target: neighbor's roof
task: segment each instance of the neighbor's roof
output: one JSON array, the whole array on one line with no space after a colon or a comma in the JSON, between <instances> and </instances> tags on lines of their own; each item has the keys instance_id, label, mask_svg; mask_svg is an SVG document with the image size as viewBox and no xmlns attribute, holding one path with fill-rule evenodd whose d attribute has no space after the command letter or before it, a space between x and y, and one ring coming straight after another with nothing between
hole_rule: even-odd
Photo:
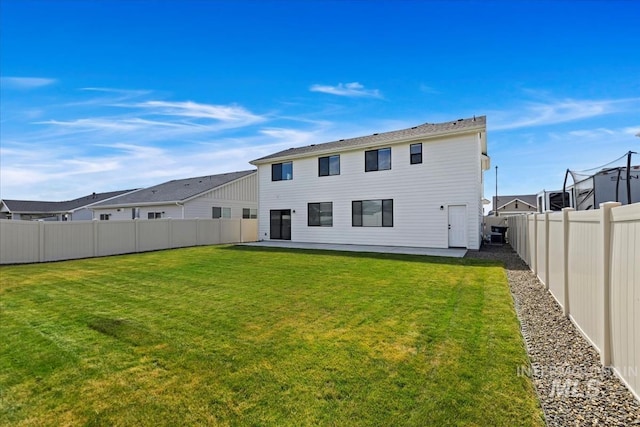
<instances>
[{"instance_id":1,"label":"neighbor's roof","mask_svg":"<svg viewBox=\"0 0 640 427\"><path fill-rule=\"evenodd\" d=\"M40 201L18 200L3 199L2 201L9 212L16 213L65 213L103 201L115 197L131 192L136 190L122 190L118 191L99 193L95 193L72 200L56 202L48 201Z\"/></svg>"},{"instance_id":2,"label":"neighbor's roof","mask_svg":"<svg viewBox=\"0 0 640 427\"><path fill-rule=\"evenodd\" d=\"M504 195L506 196L499 195L496 202L496 196L493 196L493 203L494 209L497 205L497 210L504 206L512 202L513 201L518 200L529 205L534 208L537 208L537 200L536 195Z\"/></svg>"},{"instance_id":3,"label":"neighbor's roof","mask_svg":"<svg viewBox=\"0 0 640 427\"><path fill-rule=\"evenodd\" d=\"M473 131L478 130L483 132L486 128L486 116L473 117L473 118L462 119L441 123L427 123L406 129L382 133L375 133L371 135L347 139L295 148L288 149L251 161L250 164L260 164L278 158L302 157L308 154L329 151L341 151L366 146L400 142L417 139L421 137L429 138Z\"/></svg>"},{"instance_id":4,"label":"neighbor's roof","mask_svg":"<svg viewBox=\"0 0 640 427\"><path fill-rule=\"evenodd\" d=\"M102 203L96 204L94 208L103 208L109 206L122 206L154 204L182 202L226 184L254 173L256 170L241 171L221 174L204 176L170 181L151 187L142 189Z\"/></svg>"}]
</instances>

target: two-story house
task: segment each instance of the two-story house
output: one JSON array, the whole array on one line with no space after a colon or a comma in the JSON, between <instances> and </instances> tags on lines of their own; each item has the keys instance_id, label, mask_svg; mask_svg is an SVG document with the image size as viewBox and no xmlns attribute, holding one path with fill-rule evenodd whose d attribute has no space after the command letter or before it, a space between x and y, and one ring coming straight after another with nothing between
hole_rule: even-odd
<instances>
[{"instance_id":1,"label":"two-story house","mask_svg":"<svg viewBox=\"0 0 640 427\"><path fill-rule=\"evenodd\" d=\"M280 239L302 242L404 246L441 248L454 247L478 249L481 243L482 225L483 171L489 168L486 138L486 118L482 116L435 124L425 124L407 129L289 149L254 160L250 163L258 167L258 204L259 238L263 240Z\"/></svg>"}]
</instances>

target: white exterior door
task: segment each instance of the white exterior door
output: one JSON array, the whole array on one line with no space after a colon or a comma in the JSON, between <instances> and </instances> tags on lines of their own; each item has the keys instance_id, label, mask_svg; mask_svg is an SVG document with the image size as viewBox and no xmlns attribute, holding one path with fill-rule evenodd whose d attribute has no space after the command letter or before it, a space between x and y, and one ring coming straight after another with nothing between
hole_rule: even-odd
<instances>
[{"instance_id":1,"label":"white exterior door","mask_svg":"<svg viewBox=\"0 0 640 427\"><path fill-rule=\"evenodd\" d=\"M466 224L466 206L462 205L450 205L448 208L448 247L467 247Z\"/></svg>"}]
</instances>

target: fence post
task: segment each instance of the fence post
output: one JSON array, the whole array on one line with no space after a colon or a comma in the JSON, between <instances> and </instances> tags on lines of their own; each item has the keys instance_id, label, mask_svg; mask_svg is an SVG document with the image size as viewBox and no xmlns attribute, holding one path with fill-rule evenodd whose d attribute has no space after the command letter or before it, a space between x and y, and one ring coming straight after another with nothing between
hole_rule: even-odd
<instances>
[{"instance_id":1,"label":"fence post","mask_svg":"<svg viewBox=\"0 0 640 427\"><path fill-rule=\"evenodd\" d=\"M38 241L39 245L38 260L40 262L44 262L45 260L45 231L44 227L45 225L44 221L38 221L38 230L39 236Z\"/></svg>"},{"instance_id":2,"label":"fence post","mask_svg":"<svg viewBox=\"0 0 640 427\"><path fill-rule=\"evenodd\" d=\"M601 266L601 274L600 281L602 285L603 321L604 319L603 338L603 346L601 354L601 363L605 366L611 365L611 354L612 350L611 339L610 281L611 234L611 209L622 204L618 202L608 202L600 204L600 224L601 246L600 258Z\"/></svg>"},{"instance_id":3,"label":"fence post","mask_svg":"<svg viewBox=\"0 0 640 427\"><path fill-rule=\"evenodd\" d=\"M167 229L168 231L168 248L174 248L173 243L173 229L172 218L169 218L167 219L168 223Z\"/></svg>"},{"instance_id":4,"label":"fence post","mask_svg":"<svg viewBox=\"0 0 640 427\"><path fill-rule=\"evenodd\" d=\"M138 218L133 218L134 223L135 243L135 251L137 254L140 250L140 237L139 226L139 222Z\"/></svg>"},{"instance_id":5,"label":"fence post","mask_svg":"<svg viewBox=\"0 0 640 427\"><path fill-rule=\"evenodd\" d=\"M533 236L530 236L530 240L532 243L530 246L530 255L531 263L530 268L537 277L538 275L538 270L537 261L538 257L537 250L537 214L533 214Z\"/></svg>"},{"instance_id":6,"label":"fence post","mask_svg":"<svg viewBox=\"0 0 640 427\"><path fill-rule=\"evenodd\" d=\"M93 256L96 257L98 256L98 220L94 218L92 221L93 229Z\"/></svg>"},{"instance_id":7,"label":"fence post","mask_svg":"<svg viewBox=\"0 0 640 427\"><path fill-rule=\"evenodd\" d=\"M570 228L569 213L576 209L567 207L562 209L562 231L563 235L562 239L563 273L563 298L564 302L563 311L563 315L568 318L570 314L569 279L569 248Z\"/></svg>"},{"instance_id":8,"label":"fence post","mask_svg":"<svg viewBox=\"0 0 640 427\"><path fill-rule=\"evenodd\" d=\"M549 212L544 212L544 240L545 238L544 247L545 252L544 257L545 261L544 274L545 282L544 284L547 291L550 289L549 264L549 246L550 248L549 241Z\"/></svg>"}]
</instances>

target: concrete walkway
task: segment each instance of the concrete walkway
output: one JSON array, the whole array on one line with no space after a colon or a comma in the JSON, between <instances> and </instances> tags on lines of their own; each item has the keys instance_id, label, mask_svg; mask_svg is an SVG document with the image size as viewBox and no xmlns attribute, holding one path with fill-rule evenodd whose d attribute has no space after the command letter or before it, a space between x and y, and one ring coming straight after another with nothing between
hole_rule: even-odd
<instances>
[{"instance_id":1,"label":"concrete walkway","mask_svg":"<svg viewBox=\"0 0 640 427\"><path fill-rule=\"evenodd\" d=\"M460 258L464 257L467 251L466 249L449 248L445 249L435 248L406 247L392 246L364 245L340 244L309 243L285 241L261 241L259 242L243 243L239 245L262 247L303 249L324 250L360 252L386 253L415 255L436 256Z\"/></svg>"}]
</instances>

